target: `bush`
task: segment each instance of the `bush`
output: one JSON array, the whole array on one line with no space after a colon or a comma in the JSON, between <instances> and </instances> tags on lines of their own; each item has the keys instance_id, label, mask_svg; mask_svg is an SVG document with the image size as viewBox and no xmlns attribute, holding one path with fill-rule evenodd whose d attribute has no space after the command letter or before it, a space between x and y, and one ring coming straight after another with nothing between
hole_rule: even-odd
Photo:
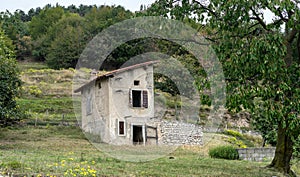
<instances>
[{"instance_id":1,"label":"bush","mask_svg":"<svg viewBox=\"0 0 300 177\"><path fill-rule=\"evenodd\" d=\"M228 142L236 147L243 148L247 148L247 145L241 140L236 139L238 138L233 137L229 137L227 140Z\"/></svg>"},{"instance_id":2,"label":"bush","mask_svg":"<svg viewBox=\"0 0 300 177\"><path fill-rule=\"evenodd\" d=\"M225 134L240 138L244 137L243 136L240 132L233 130L227 129L229 130L225 130L224 133Z\"/></svg>"},{"instance_id":3,"label":"bush","mask_svg":"<svg viewBox=\"0 0 300 177\"><path fill-rule=\"evenodd\" d=\"M237 150L232 146L220 146L209 150L209 153L210 157L215 158L227 159L231 160L235 160L239 158L239 156Z\"/></svg>"}]
</instances>

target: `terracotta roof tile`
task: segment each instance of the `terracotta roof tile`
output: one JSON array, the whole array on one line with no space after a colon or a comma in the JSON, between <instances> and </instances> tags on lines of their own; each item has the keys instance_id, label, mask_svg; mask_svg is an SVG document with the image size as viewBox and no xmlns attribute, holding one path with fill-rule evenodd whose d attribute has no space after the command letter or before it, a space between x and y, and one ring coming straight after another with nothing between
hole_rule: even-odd
<instances>
[{"instance_id":1,"label":"terracotta roof tile","mask_svg":"<svg viewBox=\"0 0 300 177\"><path fill-rule=\"evenodd\" d=\"M148 61L150 62L146 62L133 65L126 67L111 71L105 72L99 72L99 74L90 80L85 84L79 87L78 89L74 90L75 93L79 92L85 87L96 81L98 79L112 76L118 73L119 73L141 67L155 64L159 62L160 61Z\"/></svg>"}]
</instances>

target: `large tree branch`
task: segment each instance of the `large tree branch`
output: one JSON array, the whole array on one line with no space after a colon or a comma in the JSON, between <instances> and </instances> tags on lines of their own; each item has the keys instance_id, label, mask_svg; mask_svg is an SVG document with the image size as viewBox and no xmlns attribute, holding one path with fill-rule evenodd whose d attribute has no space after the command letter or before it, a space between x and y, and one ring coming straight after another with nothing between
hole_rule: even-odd
<instances>
[{"instance_id":1,"label":"large tree branch","mask_svg":"<svg viewBox=\"0 0 300 177\"><path fill-rule=\"evenodd\" d=\"M249 18L252 19L257 20L260 25L266 30L269 31L266 24L262 19L262 18L259 17L259 16L253 8L252 7L250 8L254 16L255 17Z\"/></svg>"},{"instance_id":2,"label":"large tree branch","mask_svg":"<svg viewBox=\"0 0 300 177\"><path fill-rule=\"evenodd\" d=\"M273 21L273 23L266 24L265 24L262 19L260 17L260 20L257 19L257 17L259 17L257 13L253 14L256 16L254 17L251 18L257 20L262 24L260 25L264 26L264 24L267 26L265 27L272 26L270 27L275 26L284 22L288 22L288 18L286 18L284 17L282 12L278 6L278 8L274 7L269 7L269 4L266 5L268 10L269 10L275 14L278 14L276 15L280 18ZM254 9L251 9L251 10L255 12ZM275 9L275 13L274 11Z\"/></svg>"},{"instance_id":3,"label":"large tree branch","mask_svg":"<svg viewBox=\"0 0 300 177\"><path fill-rule=\"evenodd\" d=\"M247 29L250 29L260 24L258 23L256 23L252 25Z\"/></svg>"},{"instance_id":4,"label":"large tree branch","mask_svg":"<svg viewBox=\"0 0 300 177\"><path fill-rule=\"evenodd\" d=\"M273 23L267 25L271 26L275 26L282 23L283 21L281 18L280 19L274 20Z\"/></svg>"},{"instance_id":5,"label":"large tree branch","mask_svg":"<svg viewBox=\"0 0 300 177\"><path fill-rule=\"evenodd\" d=\"M290 10L287 12L288 14L289 19L291 19L295 12L291 10Z\"/></svg>"},{"instance_id":6,"label":"large tree branch","mask_svg":"<svg viewBox=\"0 0 300 177\"><path fill-rule=\"evenodd\" d=\"M206 12L214 16L218 19L221 18L211 9L210 9L204 5L200 2L196 0L193 0L193 2L200 6L200 7L206 11L208 11Z\"/></svg>"},{"instance_id":7,"label":"large tree branch","mask_svg":"<svg viewBox=\"0 0 300 177\"><path fill-rule=\"evenodd\" d=\"M283 16L282 12L279 7L277 8L273 8L276 9L277 13L278 12L280 19L281 19L285 22L288 22L288 19Z\"/></svg>"}]
</instances>

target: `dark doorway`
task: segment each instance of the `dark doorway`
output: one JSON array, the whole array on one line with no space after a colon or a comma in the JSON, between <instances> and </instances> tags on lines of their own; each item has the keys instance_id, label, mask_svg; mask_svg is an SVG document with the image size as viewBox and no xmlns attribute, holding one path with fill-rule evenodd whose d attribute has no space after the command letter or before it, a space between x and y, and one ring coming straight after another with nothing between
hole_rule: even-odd
<instances>
[{"instance_id":1,"label":"dark doorway","mask_svg":"<svg viewBox=\"0 0 300 177\"><path fill-rule=\"evenodd\" d=\"M143 135L142 126L133 126L133 143L136 144L143 144Z\"/></svg>"},{"instance_id":2,"label":"dark doorway","mask_svg":"<svg viewBox=\"0 0 300 177\"><path fill-rule=\"evenodd\" d=\"M132 90L132 95L133 103L133 107L141 107L141 91L136 90Z\"/></svg>"}]
</instances>

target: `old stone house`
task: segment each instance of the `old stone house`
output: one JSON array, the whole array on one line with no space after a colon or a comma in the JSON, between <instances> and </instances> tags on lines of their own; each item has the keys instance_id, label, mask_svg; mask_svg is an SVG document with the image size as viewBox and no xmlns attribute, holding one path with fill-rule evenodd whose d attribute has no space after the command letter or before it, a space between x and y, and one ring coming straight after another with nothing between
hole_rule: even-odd
<instances>
[{"instance_id":1,"label":"old stone house","mask_svg":"<svg viewBox=\"0 0 300 177\"><path fill-rule=\"evenodd\" d=\"M157 141L157 131L156 127L147 126L147 122L154 117L153 65L154 61L134 65L109 72L96 76L90 81L76 90L74 92L81 92L82 102L82 129L87 132L100 135L102 141L112 144L146 144L146 142ZM146 132L153 132L151 138ZM146 130L150 128L151 130Z\"/></svg>"},{"instance_id":2,"label":"old stone house","mask_svg":"<svg viewBox=\"0 0 300 177\"><path fill-rule=\"evenodd\" d=\"M100 136L103 142L116 145L142 144L146 145L161 144L176 145L187 144L198 145L202 143L202 128L185 123L164 121L155 117L154 100L154 92L153 67L156 61L151 61L138 64L97 75L88 82L74 91L81 93L81 108L82 120L81 124L83 131Z\"/></svg>"}]
</instances>

